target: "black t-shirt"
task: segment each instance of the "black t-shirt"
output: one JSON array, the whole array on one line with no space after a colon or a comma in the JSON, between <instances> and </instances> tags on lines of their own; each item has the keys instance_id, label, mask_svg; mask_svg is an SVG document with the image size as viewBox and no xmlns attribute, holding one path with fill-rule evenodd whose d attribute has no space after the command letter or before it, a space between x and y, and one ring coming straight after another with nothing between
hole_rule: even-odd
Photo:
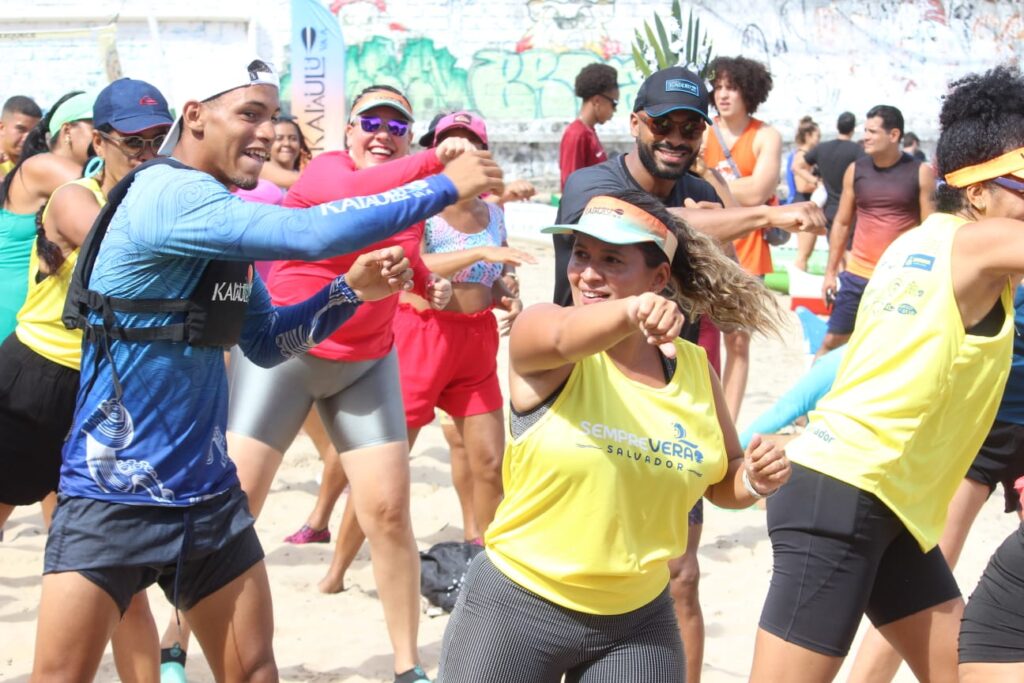
<instances>
[{"instance_id":1,"label":"black t-shirt","mask_svg":"<svg viewBox=\"0 0 1024 683\"><path fill-rule=\"evenodd\" d=\"M849 140L841 140L837 139L821 143L806 153L805 159L809 165L816 166L827 191L827 199L824 210L827 221L830 227L837 212L843 185L843 177L849 164L865 154L859 144Z\"/></svg>"},{"instance_id":2,"label":"black t-shirt","mask_svg":"<svg viewBox=\"0 0 1024 683\"><path fill-rule=\"evenodd\" d=\"M644 191L626 168L624 155L619 155L603 163L577 170L567 180L559 207L556 220L557 224L577 224L586 205L593 197L605 194L613 194L628 189ZM714 188L701 178L691 173L687 173L677 181L670 196L662 202L670 208L682 207L685 199L722 203ZM571 235L553 235L556 262L555 267L555 281L553 301L562 306L571 305L571 293L566 275L566 271L571 253L573 239Z\"/></svg>"}]
</instances>

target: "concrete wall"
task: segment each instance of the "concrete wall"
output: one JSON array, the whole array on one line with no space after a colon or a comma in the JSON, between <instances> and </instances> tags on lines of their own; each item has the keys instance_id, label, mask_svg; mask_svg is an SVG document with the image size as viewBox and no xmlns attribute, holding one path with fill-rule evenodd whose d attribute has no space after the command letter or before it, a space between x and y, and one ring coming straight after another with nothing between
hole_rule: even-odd
<instances>
[{"instance_id":1,"label":"concrete wall","mask_svg":"<svg viewBox=\"0 0 1024 683\"><path fill-rule=\"evenodd\" d=\"M557 143L563 126L575 116L572 79L583 65L599 59L619 68L624 102L617 117L598 132L614 147L628 145L626 114L639 81L628 52L634 29L657 8L667 18L669 4L622 0L324 0L339 17L348 46L348 85L350 93L373 81L401 85L411 97L422 122L440 108L469 107L487 116L500 155L514 166L513 174L549 180L557 176ZM745 2L724 0L687 3L703 21L719 54L743 54L769 64L776 86L759 115L777 125L788 140L800 116L812 114L828 133L837 114L847 108L861 116L872 104L891 103L903 109L909 127L927 140L935 137L940 98L951 78L999 63L1021 59L1024 11L1020 2L915 0L862 2L858 0ZM125 74L151 79L174 96L183 77L195 78L209 62L253 50L285 66L289 59L289 4L284 0L179 0L173 6L152 0L82 2L39 1L0 6L0 32L100 24L120 11L118 47ZM76 37L62 41L0 40L0 57L5 68L4 93L26 92L48 102L70 87L102 85L103 72L94 41Z\"/></svg>"}]
</instances>

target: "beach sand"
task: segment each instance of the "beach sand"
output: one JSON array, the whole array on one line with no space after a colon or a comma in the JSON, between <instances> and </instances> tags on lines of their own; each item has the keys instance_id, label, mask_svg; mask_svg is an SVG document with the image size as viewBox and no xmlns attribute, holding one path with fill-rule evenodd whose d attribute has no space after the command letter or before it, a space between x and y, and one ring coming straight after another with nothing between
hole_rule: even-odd
<instances>
[{"instance_id":1,"label":"beach sand","mask_svg":"<svg viewBox=\"0 0 1024 683\"><path fill-rule=\"evenodd\" d=\"M287 453L257 527L264 549L273 592L276 658L282 681L319 681L372 682L393 680L390 647L376 593L368 551L364 546L347 577L347 591L337 595L322 595L315 589L328 564L332 548L326 545L291 546L280 540L303 524L314 503L320 462L309 440L301 434ZM707 631L703 680L707 683L739 682L747 680L758 618L769 580L771 557L763 510L725 511L707 504L699 554L702 576L700 590ZM26 682L31 669L45 537L38 506L17 509L8 523L0 550L0 681ZM437 421L422 430L412 454L412 512L415 535L422 550L439 541L462 540L461 517L449 474L448 452ZM796 319L792 315L783 340L755 336L751 349L752 367L740 425L750 422L803 373L806 363ZM969 595L994 548L1016 527L1016 517L1002 514L1002 493L991 498L975 524L956 573L961 589ZM540 264L519 269L526 304L550 300L553 264L551 248L538 243L513 240L513 244L536 254ZM447 616L433 618L422 616L419 647L427 673L435 674ZM194 643L187 663L188 680L196 683L214 680L199 649ZM153 587L149 594L160 630L168 623L170 609L160 590ZM118 680L108 649L96 680ZM896 680L915 680L905 666ZM343 499L332 518L332 532L340 518ZM503 340L500 363L504 386L505 344ZM844 680L852 657L837 680Z\"/></svg>"}]
</instances>

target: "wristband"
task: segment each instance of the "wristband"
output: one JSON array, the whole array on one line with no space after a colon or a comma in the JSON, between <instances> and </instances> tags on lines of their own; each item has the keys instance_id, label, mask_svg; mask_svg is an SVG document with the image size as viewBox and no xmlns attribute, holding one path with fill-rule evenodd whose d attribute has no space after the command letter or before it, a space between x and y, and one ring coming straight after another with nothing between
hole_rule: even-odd
<instances>
[{"instance_id":1,"label":"wristband","mask_svg":"<svg viewBox=\"0 0 1024 683\"><path fill-rule=\"evenodd\" d=\"M333 280L329 296L329 300L334 306L342 303L357 304L361 304L363 301L348 284L344 275L339 275Z\"/></svg>"},{"instance_id":2,"label":"wristband","mask_svg":"<svg viewBox=\"0 0 1024 683\"><path fill-rule=\"evenodd\" d=\"M767 493L761 493L754 487L749 478L748 472L745 465L742 474L742 482L748 493L756 499L759 500L767 498L775 494L779 489L777 488Z\"/></svg>"}]
</instances>

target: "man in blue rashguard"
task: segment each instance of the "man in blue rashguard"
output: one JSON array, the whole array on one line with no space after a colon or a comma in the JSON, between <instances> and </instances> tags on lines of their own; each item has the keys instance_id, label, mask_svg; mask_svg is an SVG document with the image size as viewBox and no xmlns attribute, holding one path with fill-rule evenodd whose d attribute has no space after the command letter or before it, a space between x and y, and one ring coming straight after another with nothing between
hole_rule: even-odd
<instances>
[{"instance_id":1,"label":"man in blue rashguard","mask_svg":"<svg viewBox=\"0 0 1024 683\"><path fill-rule=\"evenodd\" d=\"M74 421L64 449L58 505L46 548L33 680L92 680L114 626L134 593L158 581L170 600L186 614L217 680L275 681L278 677L272 649L273 617L263 554L224 439L228 396L222 348L235 342L255 363L270 366L311 348L348 319L363 300L382 298L399 291L412 272L399 246L362 255L350 271L304 303L276 309L250 263L255 260L326 258L374 244L464 197L501 189L501 172L486 153L464 153L440 174L381 194L297 210L245 202L228 192L230 187L254 188L274 137L273 123L278 111L278 79L269 66L258 60L219 75L203 97L187 100L163 147L174 157L145 164L114 189L81 253L64 320L85 329L80 386Z\"/></svg>"}]
</instances>

